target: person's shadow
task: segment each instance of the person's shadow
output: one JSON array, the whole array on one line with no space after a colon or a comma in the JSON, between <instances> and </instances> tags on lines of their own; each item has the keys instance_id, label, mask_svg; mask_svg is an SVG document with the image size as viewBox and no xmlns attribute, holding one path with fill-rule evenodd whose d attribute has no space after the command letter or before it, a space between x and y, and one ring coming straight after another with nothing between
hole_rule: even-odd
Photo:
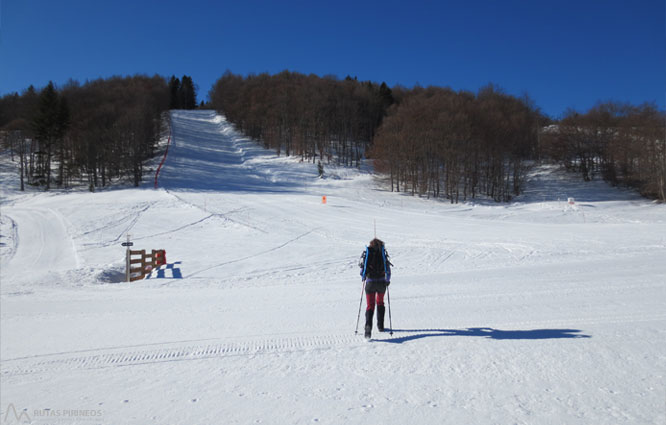
<instances>
[{"instance_id":1,"label":"person's shadow","mask_svg":"<svg viewBox=\"0 0 666 425\"><path fill-rule=\"evenodd\" d=\"M452 329L393 329L392 332L398 334L409 334L392 338L377 340L377 341L397 344L401 344L410 341L424 338L448 336L458 336L481 337L502 340L531 340L550 339L573 338L591 338L589 335L581 334L582 330L572 329L545 329L523 330L502 330L490 328L469 328L460 330ZM385 333L391 332L388 328Z\"/></svg>"}]
</instances>

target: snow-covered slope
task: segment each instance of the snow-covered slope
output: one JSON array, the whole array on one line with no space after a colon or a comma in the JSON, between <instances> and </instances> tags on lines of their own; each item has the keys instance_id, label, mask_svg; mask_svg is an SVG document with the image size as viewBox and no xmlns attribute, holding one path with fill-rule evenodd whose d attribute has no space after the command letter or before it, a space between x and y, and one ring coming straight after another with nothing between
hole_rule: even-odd
<instances>
[{"instance_id":1,"label":"snow-covered slope","mask_svg":"<svg viewBox=\"0 0 666 425\"><path fill-rule=\"evenodd\" d=\"M510 205L479 202L455 205L379 190L371 173L327 166L325 179L318 179L316 165L268 153L237 134L224 118L207 111L174 111L172 146L159 178L159 187L83 192L20 193L5 160L1 173L1 412L2 419L24 409L34 423L164 424L169 423L297 423L366 424L443 423L616 424L663 423L666 419L664 372L666 363L666 208L601 183L581 183L554 168L536 168L526 193ZM354 333L362 290L356 261L373 234L373 221L395 264L390 293L393 335L375 333L370 344ZM137 249L166 249L168 268L142 281L124 284L124 241L129 233Z\"/></svg>"}]
</instances>

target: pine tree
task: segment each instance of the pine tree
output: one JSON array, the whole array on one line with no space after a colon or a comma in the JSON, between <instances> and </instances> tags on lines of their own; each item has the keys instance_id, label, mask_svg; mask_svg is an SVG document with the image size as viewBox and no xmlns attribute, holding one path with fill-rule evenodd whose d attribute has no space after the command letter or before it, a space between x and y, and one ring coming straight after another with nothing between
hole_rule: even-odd
<instances>
[{"instance_id":1,"label":"pine tree","mask_svg":"<svg viewBox=\"0 0 666 425\"><path fill-rule=\"evenodd\" d=\"M180 92L181 108L186 109L196 109L196 94L195 89L192 78L184 74L181 81Z\"/></svg>"},{"instance_id":2,"label":"pine tree","mask_svg":"<svg viewBox=\"0 0 666 425\"><path fill-rule=\"evenodd\" d=\"M170 98L170 102L169 109L181 109L181 83L179 79L174 76L172 76L169 81L168 87L169 87Z\"/></svg>"},{"instance_id":3,"label":"pine tree","mask_svg":"<svg viewBox=\"0 0 666 425\"><path fill-rule=\"evenodd\" d=\"M379 89L379 96L382 102L382 105L384 109L385 110L394 103L394 99L392 94L392 90L387 86L385 82L382 82Z\"/></svg>"},{"instance_id":4,"label":"pine tree","mask_svg":"<svg viewBox=\"0 0 666 425\"><path fill-rule=\"evenodd\" d=\"M69 127L70 123L70 113L69 106L65 97L60 95L59 99L57 113L57 120L60 133L58 138L56 141L58 153L59 165L58 185L61 186L65 183L66 178L65 173L65 166L67 162L65 147L65 142L64 138L66 131Z\"/></svg>"},{"instance_id":5,"label":"pine tree","mask_svg":"<svg viewBox=\"0 0 666 425\"><path fill-rule=\"evenodd\" d=\"M61 100L52 82L49 82L46 88L43 89L40 95L38 110L36 115L33 120L33 125L35 136L40 144L40 150L42 154L42 170L45 174L46 178L46 189L50 189L51 175L51 161L55 150L62 141L69 124L69 113L66 103Z\"/></svg>"}]
</instances>

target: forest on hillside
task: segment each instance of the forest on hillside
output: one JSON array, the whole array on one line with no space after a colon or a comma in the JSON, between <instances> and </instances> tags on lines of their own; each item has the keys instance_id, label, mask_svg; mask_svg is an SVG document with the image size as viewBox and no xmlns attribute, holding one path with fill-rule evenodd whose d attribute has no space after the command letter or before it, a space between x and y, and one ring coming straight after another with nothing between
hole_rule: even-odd
<instances>
[{"instance_id":1,"label":"forest on hillside","mask_svg":"<svg viewBox=\"0 0 666 425\"><path fill-rule=\"evenodd\" d=\"M171 107L187 109L196 107L196 90L191 78L183 75L182 80L172 77L168 82L163 76L130 76L92 80L82 84L73 80L58 89L52 82L40 90L30 87L23 92L6 95L0 98L0 138L19 165L21 191L27 184L48 189L54 186L61 188L84 185L93 190L117 181L126 182L138 186L144 175L144 163L155 156L157 144L162 134L168 131L168 111Z\"/></svg>"},{"instance_id":2,"label":"forest on hillside","mask_svg":"<svg viewBox=\"0 0 666 425\"><path fill-rule=\"evenodd\" d=\"M644 196L666 202L666 114L659 111L654 104L633 105L619 102L603 102L596 105L583 114L571 109L555 124L542 129L540 138L543 156L579 173L584 181L589 181L599 177L613 185L619 185L635 188Z\"/></svg>"},{"instance_id":3,"label":"forest on hillside","mask_svg":"<svg viewBox=\"0 0 666 425\"><path fill-rule=\"evenodd\" d=\"M227 73L217 81L210 93L211 105L222 113L244 133L287 155L298 155L307 160L359 165L362 157L373 158L377 171L388 173L391 190L435 197L446 197L453 203L483 195L499 201L505 201L521 192L525 176L525 161L536 158L538 127L545 119L530 101L505 94L494 86L488 86L476 94L434 87L406 89L402 87L389 88L385 83L361 82L349 77L342 80L332 77L322 77L286 72L275 75L262 74L245 77Z\"/></svg>"},{"instance_id":4,"label":"forest on hillside","mask_svg":"<svg viewBox=\"0 0 666 425\"><path fill-rule=\"evenodd\" d=\"M386 176L387 189L446 200L454 203L482 197L504 202L522 193L529 167L540 161L554 161L590 180L600 177L612 184L635 188L646 197L666 201L666 114L653 104L634 105L617 102L602 102L584 112L570 110L558 121L544 115L527 95L516 97L491 84L475 92L439 87L390 87L385 83L290 72L241 76L227 71L210 89L208 105L226 116L241 132L279 153L318 163L321 174L328 163L359 167L363 159L371 160L376 170ZM22 188L26 184L47 188L86 184L91 190L118 181L139 184L144 174L144 163L155 155L158 140L168 131L168 110L197 108L196 87L191 77L136 76L92 80L82 84L72 80L62 87L29 88L0 98L0 141L18 162Z\"/></svg>"},{"instance_id":5,"label":"forest on hillside","mask_svg":"<svg viewBox=\"0 0 666 425\"><path fill-rule=\"evenodd\" d=\"M323 78L285 71L275 75L261 74L244 77L227 72L214 85L209 94L212 107L221 112L242 132L252 138L261 141L266 148L276 149L279 155L283 152L287 155L301 156L303 160L334 162L347 165L358 165L387 109L394 101L392 92L385 83L360 82L349 77L343 80L332 77Z\"/></svg>"},{"instance_id":6,"label":"forest on hillside","mask_svg":"<svg viewBox=\"0 0 666 425\"><path fill-rule=\"evenodd\" d=\"M376 170L386 175L390 190L449 200L453 203L483 197L506 202L522 192L529 167L539 161L554 161L581 174L584 179L602 178L612 184L633 187L645 196L664 201L666 180L666 115L651 104L637 106L615 102L600 103L586 112L568 111L563 119L555 121L544 115L528 96L516 97L491 84L482 88L476 93L439 87L390 88L385 84L351 78L322 77L285 71L274 75L265 74L242 76L227 72L214 85L209 94L212 107L222 113L245 134L280 153L299 156L304 160L359 166L362 158L372 159Z\"/></svg>"},{"instance_id":7,"label":"forest on hillside","mask_svg":"<svg viewBox=\"0 0 666 425\"><path fill-rule=\"evenodd\" d=\"M482 89L476 94L437 87L417 88L406 93L403 101L391 109L377 132L370 154L374 158L378 169L388 173L391 189L436 197L444 197L455 203L483 195L498 201L507 201L522 191L527 169L526 162L538 158L537 138L540 122L546 121L529 100L508 95L492 85Z\"/></svg>"}]
</instances>

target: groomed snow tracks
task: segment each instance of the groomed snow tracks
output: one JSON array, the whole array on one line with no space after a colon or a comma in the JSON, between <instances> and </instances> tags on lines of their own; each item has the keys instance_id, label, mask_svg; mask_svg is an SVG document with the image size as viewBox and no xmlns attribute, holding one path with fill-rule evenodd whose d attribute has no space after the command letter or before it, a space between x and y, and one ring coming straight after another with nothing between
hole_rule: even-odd
<instances>
[{"instance_id":1,"label":"groomed snow tracks","mask_svg":"<svg viewBox=\"0 0 666 425\"><path fill-rule=\"evenodd\" d=\"M275 353L324 349L347 345L362 341L361 336L344 335L311 336L259 339L246 341L217 343L197 343L181 345L165 344L158 348L147 348L149 346L127 347L52 354L3 360L1 373L2 377L47 372L58 370L93 369L179 361L267 354Z\"/></svg>"},{"instance_id":2,"label":"groomed snow tracks","mask_svg":"<svg viewBox=\"0 0 666 425\"><path fill-rule=\"evenodd\" d=\"M129 346L39 355L3 360L0 374L4 378L9 376L44 373L61 370L96 369L112 367L134 366L168 362L222 358L234 356L243 356L266 355L291 352L340 348L363 344L363 336L350 334L315 335L272 338L257 338L240 341L216 342L212 340L186 341L178 343L160 343L135 346ZM373 333L373 340L379 342L394 342L398 343L422 337L442 336L455 337L478 337L493 338L493 332L499 334L498 339L594 338L594 332L565 329L573 326L586 328L596 325L614 323L630 323L666 320L666 313L658 314L609 315L565 320L553 320L504 323L497 330L480 326L451 326L451 329L418 329L404 330L396 329L392 337L387 333ZM487 332L473 332L476 328Z\"/></svg>"}]
</instances>

